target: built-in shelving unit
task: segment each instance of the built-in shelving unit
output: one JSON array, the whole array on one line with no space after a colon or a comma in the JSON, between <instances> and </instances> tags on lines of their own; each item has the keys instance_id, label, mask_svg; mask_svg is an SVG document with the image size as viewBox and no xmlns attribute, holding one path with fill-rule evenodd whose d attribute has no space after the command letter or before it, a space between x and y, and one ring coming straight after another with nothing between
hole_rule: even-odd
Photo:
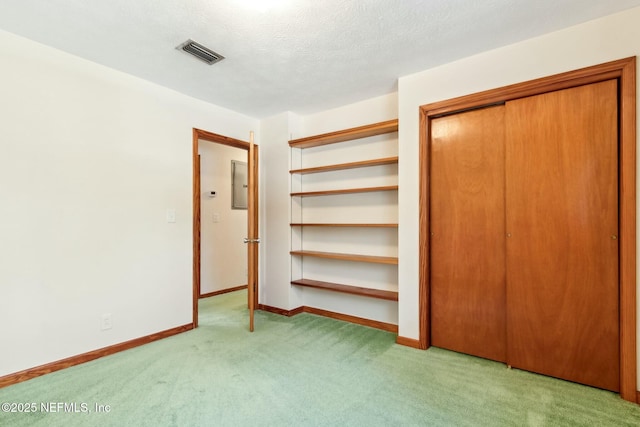
<instances>
[{"instance_id":1,"label":"built-in shelving unit","mask_svg":"<svg viewBox=\"0 0 640 427\"><path fill-rule=\"evenodd\" d=\"M382 122L289 141L292 152L291 185L292 209L292 279L291 284L298 287L353 295L384 301L389 304L398 300L397 281L397 163L397 136L372 138L381 135L392 134L398 131L398 120ZM374 275L372 268L385 273L378 276L391 278L388 283L368 283ZM332 244L336 246L337 250L324 250ZM344 280L331 280L342 275ZM332 215L332 209L341 211ZM325 147L331 144L340 144L333 147Z\"/></svg>"}]
</instances>

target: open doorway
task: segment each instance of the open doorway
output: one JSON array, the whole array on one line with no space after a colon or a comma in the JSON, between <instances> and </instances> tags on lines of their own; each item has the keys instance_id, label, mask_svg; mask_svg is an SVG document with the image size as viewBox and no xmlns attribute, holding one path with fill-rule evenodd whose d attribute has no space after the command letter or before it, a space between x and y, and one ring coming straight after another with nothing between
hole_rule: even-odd
<instances>
[{"instance_id":1,"label":"open doorway","mask_svg":"<svg viewBox=\"0 0 640 427\"><path fill-rule=\"evenodd\" d=\"M197 129L193 129L193 322L194 328L198 326L198 303L200 298L209 297L247 288L249 283L253 283L248 298L249 307L257 306L257 263L248 257L256 240L245 237L257 235L257 205L250 200L257 200L257 180L252 183L249 177L249 167L257 168L257 146L251 151L251 143ZM252 151L253 159L248 158ZM251 315L251 330L253 325ZM248 239L250 244L246 245Z\"/></svg>"},{"instance_id":2,"label":"open doorway","mask_svg":"<svg viewBox=\"0 0 640 427\"><path fill-rule=\"evenodd\" d=\"M201 258L199 299L247 288L247 249L242 239L247 236L247 173L246 150L208 141L201 140L199 146L201 190Z\"/></svg>"}]
</instances>

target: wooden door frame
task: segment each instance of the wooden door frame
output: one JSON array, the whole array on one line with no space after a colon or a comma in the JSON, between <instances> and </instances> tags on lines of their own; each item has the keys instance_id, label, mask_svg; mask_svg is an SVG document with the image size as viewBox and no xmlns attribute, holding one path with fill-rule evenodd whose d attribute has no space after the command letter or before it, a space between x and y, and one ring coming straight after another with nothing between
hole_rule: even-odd
<instances>
[{"instance_id":1,"label":"wooden door frame","mask_svg":"<svg viewBox=\"0 0 640 427\"><path fill-rule=\"evenodd\" d=\"M626 400L639 403L637 390L636 317L636 57L631 57L560 74L421 106L420 111L419 157L420 163L419 202L420 206L419 219L420 228L419 241L419 340L420 348L425 349L430 346L430 283L429 246L430 224L429 190L430 160L429 156L431 120L436 117L504 102L515 99L617 78L619 85L619 262L620 357L620 396Z\"/></svg>"},{"instance_id":2,"label":"wooden door frame","mask_svg":"<svg viewBox=\"0 0 640 427\"><path fill-rule=\"evenodd\" d=\"M193 128L193 238L193 317L192 322L195 329L198 325L198 304L201 287L201 279L200 275L201 263L201 184L199 154L199 141L201 140L246 150L249 154L250 142L244 141L195 128ZM258 294L257 277L254 295L254 306L258 307ZM259 217L257 206L256 207L253 220L256 225ZM255 161L258 155L258 145L254 144ZM256 179L256 187L259 181Z\"/></svg>"}]
</instances>

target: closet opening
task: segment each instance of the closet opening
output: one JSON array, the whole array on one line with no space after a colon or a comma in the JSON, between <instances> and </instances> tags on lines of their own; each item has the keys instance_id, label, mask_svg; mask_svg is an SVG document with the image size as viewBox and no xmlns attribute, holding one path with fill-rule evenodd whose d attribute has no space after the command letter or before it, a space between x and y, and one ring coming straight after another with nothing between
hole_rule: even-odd
<instances>
[{"instance_id":1,"label":"closet opening","mask_svg":"<svg viewBox=\"0 0 640 427\"><path fill-rule=\"evenodd\" d=\"M619 209L604 238L597 229L601 245L613 254L614 265L602 264L609 280L615 283L603 294L616 300L607 315L616 321L615 330L606 332L615 339L616 347L613 355L619 365L615 384L598 387L618 390L624 400L637 402L636 312L636 141L635 58L628 58L599 65L441 102L425 105L420 108L420 281L419 305L420 309L420 344L423 349L438 343L432 327L439 327L436 318L441 307L432 306L443 301L449 304L454 311L460 309L439 283L444 258L437 258L442 251L437 234L444 232L440 225L434 225L445 211L439 211L435 181L449 173L441 173L447 158L432 149L439 135L432 135L458 124L442 122L460 113L482 124L485 120L481 115L491 111L492 120L502 121L498 125L479 131L478 136L494 132L488 139L492 141L505 137L504 147L483 153L479 158L491 160L480 165L482 179L499 181L503 169L508 177L510 169L515 177L500 184L505 195L496 194L495 203L505 202L505 221L496 220L492 232L503 234L502 239L490 241L494 246L484 252L506 250L505 272L493 272L497 282L510 280L510 286L517 282L513 261L538 257L545 260L543 250L536 251L525 244L513 244L519 238L529 239L535 247L535 233L523 232L523 225L536 220L527 207L535 202L535 197L519 194L529 181L517 177L527 169L532 158L550 162L549 170L558 172L559 176L549 180L549 190L565 177L562 163L553 164L565 148L559 143L541 151L528 152L526 141L530 136L538 142L547 140L545 130L541 131L529 114L543 105L555 105L556 110L550 110L547 120L553 120L553 113L562 115L573 106L588 105L595 107L584 114L602 118L609 128L605 132L616 140L601 153L591 152L581 157L589 149L580 146L573 152L564 152L564 156L577 156L585 162L605 157L612 161L591 167L584 171L599 171L604 168L609 177L601 194L608 196L607 203ZM510 315L507 304L526 303L540 296L525 286L504 296L497 285L493 304L504 305L505 312L494 317L502 317L506 325L505 345L535 328L531 324L515 326L519 321L518 315ZM567 177L567 200L573 198L575 203L587 202L588 191L574 183L580 180ZM510 348L496 348L493 355L481 356L508 362L520 349L519 344ZM573 234L551 233L547 240L557 239L565 244L575 244L572 239L585 237L581 228ZM615 111L601 113L596 102L588 101L607 93ZM478 342L486 344L498 340L504 326L498 325L494 331L497 335L488 334ZM582 129L580 123L591 122L584 117L577 117L575 130ZM527 355L517 357L525 370L530 370L523 361ZM566 199L549 200L548 205L553 206ZM480 201L477 209L490 217ZM575 278L562 282L577 287ZM562 307L563 314L568 306L580 306L579 301ZM603 125L597 125L589 134L600 131ZM566 364L579 376L581 368L572 369L568 360ZM558 211L554 218L565 216L566 211ZM456 329L446 317L443 324ZM549 289L542 287L541 294L550 294ZM541 180L545 177L531 175L532 180ZM548 337L542 337L538 342L547 344ZM470 232L463 230L457 236L467 236ZM562 126L555 126L556 132L563 133ZM468 182L475 182L476 177L465 177ZM517 236L510 228L517 224ZM580 222L583 218L579 215L572 222ZM512 299L521 290L521 299ZM479 258L478 263L487 266L485 260ZM452 236L446 235L441 241L446 242ZM591 219L591 224L598 224L598 219ZM588 381L569 379L583 384ZM545 371L539 373L558 377ZM542 246L546 250L551 246Z\"/></svg>"}]
</instances>

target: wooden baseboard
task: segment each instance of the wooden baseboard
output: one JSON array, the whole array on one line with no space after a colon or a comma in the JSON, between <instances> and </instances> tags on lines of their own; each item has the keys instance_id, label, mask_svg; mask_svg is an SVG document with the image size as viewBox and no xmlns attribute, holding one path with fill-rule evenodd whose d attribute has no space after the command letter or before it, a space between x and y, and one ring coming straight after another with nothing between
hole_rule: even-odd
<instances>
[{"instance_id":1,"label":"wooden baseboard","mask_svg":"<svg viewBox=\"0 0 640 427\"><path fill-rule=\"evenodd\" d=\"M315 308L306 306L302 306L292 310L287 310L260 304L257 309L289 317L296 315L303 312L322 316L348 322L370 327L383 330L390 332L397 333L398 329L397 325L358 317L330 311Z\"/></svg>"},{"instance_id":2,"label":"wooden baseboard","mask_svg":"<svg viewBox=\"0 0 640 427\"><path fill-rule=\"evenodd\" d=\"M400 345L406 346L418 349L423 349L423 348L419 340L409 338L400 336L398 336L396 340L396 343Z\"/></svg>"},{"instance_id":3,"label":"wooden baseboard","mask_svg":"<svg viewBox=\"0 0 640 427\"><path fill-rule=\"evenodd\" d=\"M304 312L304 306L301 306L297 308L290 311L290 316L293 316Z\"/></svg>"},{"instance_id":4,"label":"wooden baseboard","mask_svg":"<svg viewBox=\"0 0 640 427\"><path fill-rule=\"evenodd\" d=\"M246 285L241 285L236 287L220 290L200 295L199 298L206 298L210 297L224 294L244 289L247 289L248 286L245 284Z\"/></svg>"},{"instance_id":5,"label":"wooden baseboard","mask_svg":"<svg viewBox=\"0 0 640 427\"><path fill-rule=\"evenodd\" d=\"M280 308L270 306L261 304L259 304L258 307L259 310L266 311L272 313L289 317L299 314L303 312L303 307L299 307L295 309L291 310L280 309Z\"/></svg>"},{"instance_id":6,"label":"wooden baseboard","mask_svg":"<svg viewBox=\"0 0 640 427\"><path fill-rule=\"evenodd\" d=\"M329 311L306 306L302 307L304 312L318 315L335 319L357 324L374 328L394 333L398 333L398 326L393 324L363 318Z\"/></svg>"},{"instance_id":7,"label":"wooden baseboard","mask_svg":"<svg viewBox=\"0 0 640 427\"><path fill-rule=\"evenodd\" d=\"M40 376L97 359L106 356L123 351L165 338L185 332L194 328L192 323L163 331L153 334L85 353L36 367L0 377L0 388L25 381Z\"/></svg>"}]
</instances>

